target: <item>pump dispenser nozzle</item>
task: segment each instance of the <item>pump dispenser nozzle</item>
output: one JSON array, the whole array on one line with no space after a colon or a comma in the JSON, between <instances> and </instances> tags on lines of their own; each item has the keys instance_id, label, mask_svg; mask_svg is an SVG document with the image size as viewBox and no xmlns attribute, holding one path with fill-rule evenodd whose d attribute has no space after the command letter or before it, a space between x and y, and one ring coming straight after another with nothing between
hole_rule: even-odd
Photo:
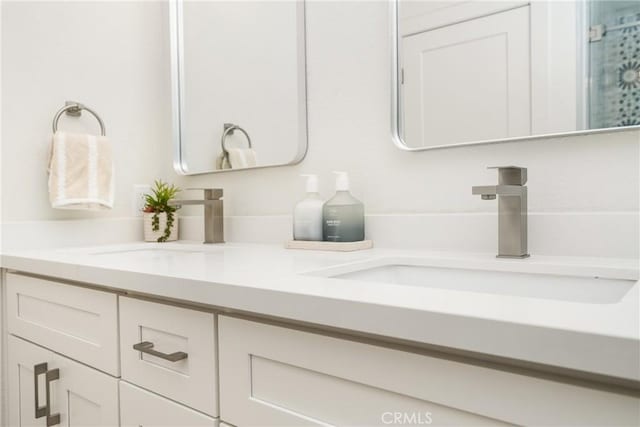
<instances>
[{"instance_id":1,"label":"pump dispenser nozzle","mask_svg":"<svg viewBox=\"0 0 640 427\"><path fill-rule=\"evenodd\" d=\"M309 193L318 193L318 179L317 175L313 174L302 174L299 176L307 178L306 187L306 192Z\"/></svg>"},{"instance_id":2,"label":"pump dispenser nozzle","mask_svg":"<svg viewBox=\"0 0 640 427\"><path fill-rule=\"evenodd\" d=\"M341 171L333 171L334 174L336 174L336 191L348 191L349 189L349 177L347 172Z\"/></svg>"}]
</instances>

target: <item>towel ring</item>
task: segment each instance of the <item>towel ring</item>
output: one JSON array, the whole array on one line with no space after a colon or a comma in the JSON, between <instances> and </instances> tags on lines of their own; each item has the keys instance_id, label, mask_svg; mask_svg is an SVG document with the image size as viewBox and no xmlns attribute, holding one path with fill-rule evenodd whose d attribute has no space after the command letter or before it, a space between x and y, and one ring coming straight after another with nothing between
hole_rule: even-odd
<instances>
[{"instance_id":1,"label":"towel ring","mask_svg":"<svg viewBox=\"0 0 640 427\"><path fill-rule=\"evenodd\" d=\"M222 135L221 142L222 149L226 156L228 153L225 144L226 137L233 134L235 130L238 130L244 134L248 142L249 148L252 148L252 143L249 135L244 129L237 125L229 123L224 123L224 131Z\"/></svg>"},{"instance_id":2,"label":"towel ring","mask_svg":"<svg viewBox=\"0 0 640 427\"><path fill-rule=\"evenodd\" d=\"M54 134L57 130L58 122L63 113L65 113L70 116L77 117L81 116L81 111L84 110L88 112L95 117L98 122L101 129L101 135L105 137L106 132L104 123L97 113L88 107L78 102L66 101L65 106L58 111L54 117L52 126Z\"/></svg>"}]
</instances>

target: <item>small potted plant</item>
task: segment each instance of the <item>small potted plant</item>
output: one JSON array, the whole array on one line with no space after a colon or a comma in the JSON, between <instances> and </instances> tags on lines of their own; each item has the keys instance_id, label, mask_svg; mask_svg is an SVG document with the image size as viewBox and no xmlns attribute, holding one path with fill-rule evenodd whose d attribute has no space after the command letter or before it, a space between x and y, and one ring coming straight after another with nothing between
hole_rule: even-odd
<instances>
[{"instance_id":1,"label":"small potted plant","mask_svg":"<svg viewBox=\"0 0 640 427\"><path fill-rule=\"evenodd\" d=\"M169 200L174 199L180 189L161 180L156 180L151 194L145 195L144 220L144 233L145 241L155 241L159 242L174 241L178 239L178 224L176 210L180 207L169 205Z\"/></svg>"}]
</instances>

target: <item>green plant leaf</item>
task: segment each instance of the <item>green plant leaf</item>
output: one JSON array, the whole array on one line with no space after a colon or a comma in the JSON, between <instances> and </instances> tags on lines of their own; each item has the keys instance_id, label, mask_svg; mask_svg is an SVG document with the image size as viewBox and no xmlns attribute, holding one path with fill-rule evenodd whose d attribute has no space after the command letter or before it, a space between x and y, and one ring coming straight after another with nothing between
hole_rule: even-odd
<instances>
[{"instance_id":1,"label":"green plant leaf","mask_svg":"<svg viewBox=\"0 0 640 427\"><path fill-rule=\"evenodd\" d=\"M176 211L177 207L169 205L169 201L175 198L180 189L173 184L169 184L160 180L156 180L152 189L152 193L145 196L145 210L157 213L161 212L172 213Z\"/></svg>"}]
</instances>

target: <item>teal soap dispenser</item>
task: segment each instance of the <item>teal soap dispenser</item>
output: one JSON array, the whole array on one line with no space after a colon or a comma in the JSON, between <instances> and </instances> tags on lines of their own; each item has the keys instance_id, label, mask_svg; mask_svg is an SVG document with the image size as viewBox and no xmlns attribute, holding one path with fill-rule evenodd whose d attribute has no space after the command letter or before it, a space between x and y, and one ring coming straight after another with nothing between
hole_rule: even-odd
<instances>
[{"instance_id":1,"label":"teal soap dispenser","mask_svg":"<svg viewBox=\"0 0 640 427\"><path fill-rule=\"evenodd\" d=\"M347 172L335 171L336 177L336 194L323 205L323 238L325 241L338 242L351 242L364 240L364 204L349 193L349 180Z\"/></svg>"}]
</instances>

